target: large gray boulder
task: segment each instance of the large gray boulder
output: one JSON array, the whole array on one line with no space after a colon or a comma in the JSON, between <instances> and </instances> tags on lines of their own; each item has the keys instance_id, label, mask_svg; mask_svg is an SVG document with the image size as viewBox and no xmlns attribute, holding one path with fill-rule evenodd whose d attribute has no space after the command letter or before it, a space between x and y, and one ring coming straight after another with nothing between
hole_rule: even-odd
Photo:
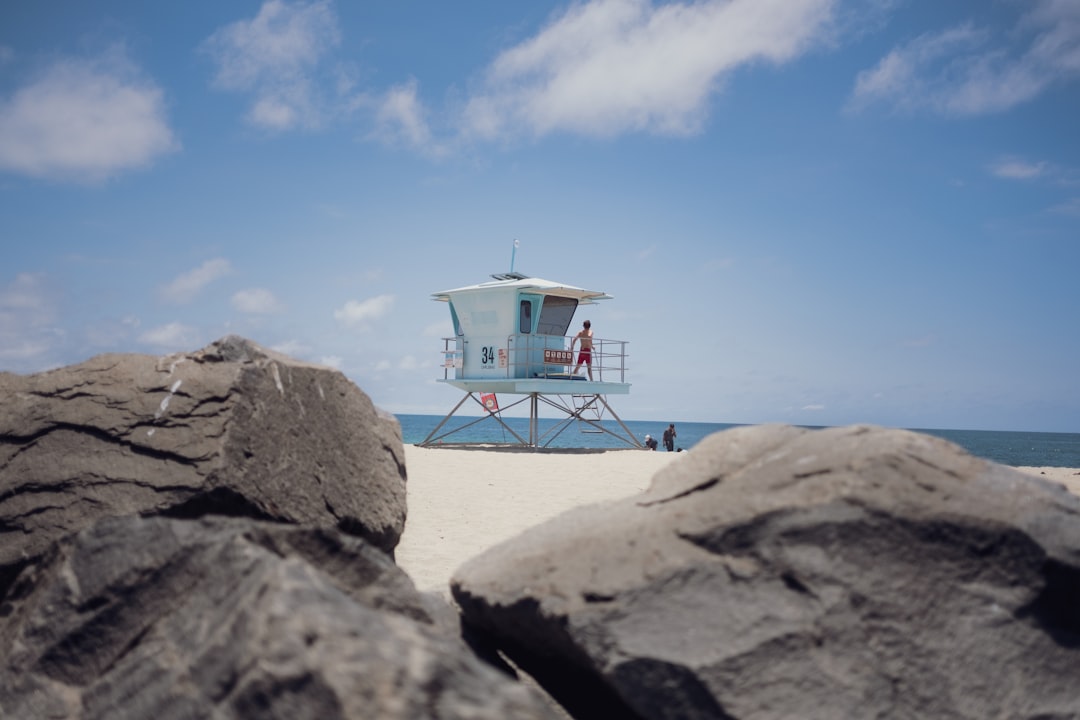
<instances>
[{"instance_id":1,"label":"large gray boulder","mask_svg":"<svg viewBox=\"0 0 1080 720\"><path fill-rule=\"evenodd\" d=\"M193 718L310 720L452 718L487 720L552 718L552 708L539 694L476 659L463 643L440 630L424 600L387 554L335 529L300 528L236 518L177 519L124 517L106 519L55 544L52 551L23 570L0 605L0 718L104 720Z\"/></svg>"},{"instance_id":2,"label":"large gray boulder","mask_svg":"<svg viewBox=\"0 0 1080 720\"><path fill-rule=\"evenodd\" d=\"M339 372L286 357L232 335L196 352L160 357L130 354L101 355L81 364L29 376L0 373L0 590L23 563L43 552L55 540L107 516L146 515L197 517L211 512L313 526L332 526L362 537L392 554L405 522L405 471L400 429L395 419L381 415L363 392Z\"/></svg>"},{"instance_id":3,"label":"large gray boulder","mask_svg":"<svg viewBox=\"0 0 1080 720\"><path fill-rule=\"evenodd\" d=\"M863 426L812 431L782 425L734 429L709 437L655 477L649 491L623 501L574 510L494 548L457 569L451 585L466 624L539 679L576 717L772 719L901 718L1080 718L1080 499L1053 485L971 456L952 444L921 434Z\"/></svg>"}]
</instances>

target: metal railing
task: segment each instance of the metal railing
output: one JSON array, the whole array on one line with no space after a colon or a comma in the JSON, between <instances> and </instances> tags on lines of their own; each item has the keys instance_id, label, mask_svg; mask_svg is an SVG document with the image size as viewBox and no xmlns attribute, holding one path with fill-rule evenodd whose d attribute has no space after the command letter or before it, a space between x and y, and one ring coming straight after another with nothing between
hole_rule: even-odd
<instances>
[{"instance_id":1,"label":"metal railing","mask_svg":"<svg viewBox=\"0 0 1080 720\"><path fill-rule=\"evenodd\" d=\"M499 375L508 379L515 378L570 379L581 349L577 345L572 353L568 350L573 336L557 336L537 334L514 334L507 337L494 360L495 366L505 372ZM592 380L625 383L627 370L627 341L603 339L594 339L592 353ZM443 337L443 379L478 380L494 377L490 374L473 377L465 377L465 353L481 351L469 348L469 341L458 337ZM587 366L583 364L578 374L588 378Z\"/></svg>"}]
</instances>

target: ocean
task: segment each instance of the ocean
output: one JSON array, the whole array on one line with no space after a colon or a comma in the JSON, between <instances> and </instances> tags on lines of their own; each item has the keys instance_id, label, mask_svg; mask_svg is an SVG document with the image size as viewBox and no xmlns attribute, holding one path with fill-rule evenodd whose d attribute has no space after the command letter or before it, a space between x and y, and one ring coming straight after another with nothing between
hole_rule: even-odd
<instances>
[{"instance_id":1,"label":"ocean","mask_svg":"<svg viewBox=\"0 0 1080 720\"><path fill-rule=\"evenodd\" d=\"M1010 466L1060 467L1080 468L1080 433L960 430L914 429L918 432L943 438L964 448L973 455ZM629 447L626 443L605 433L585 432L589 425L575 421L552 437L561 420L541 417L537 422L542 444L552 448L581 448L612 449ZM446 438L446 443L515 443L515 437L491 418L484 418ZM689 451L706 436L738 425L721 423L675 422L677 434L676 447ZM405 444L421 443L436 427L444 416L400 414L396 415L402 429ZM626 426L641 442L648 433L659 440L669 421L623 420ZM528 418L504 416L503 421L521 437L528 438ZM440 431L440 435L452 429L468 425L481 418L454 415ZM614 419L604 418L601 425L621 434L622 430Z\"/></svg>"}]
</instances>

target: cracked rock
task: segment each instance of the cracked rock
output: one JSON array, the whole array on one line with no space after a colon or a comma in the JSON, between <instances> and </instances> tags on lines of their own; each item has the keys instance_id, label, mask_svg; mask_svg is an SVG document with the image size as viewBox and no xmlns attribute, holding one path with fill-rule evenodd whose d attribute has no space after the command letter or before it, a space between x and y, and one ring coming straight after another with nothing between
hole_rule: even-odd
<instances>
[{"instance_id":1,"label":"cracked rock","mask_svg":"<svg viewBox=\"0 0 1080 720\"><path fill-rule=\"evenodd\" d=\"M460 640L441 629L426 601L388 555L335 529L299 528L238 518L179 519L126 517L107 518L56 543L52 551L24 569L0 608L0 717L69 720L128 720L185 718L382 719L540 720L553 717L549 704L538 693L478 660Z\"/></svg>"},{"instance_id":2,"label":"cracked rock","mask_svg":"<svg viewBox=\"0 0 1080 720\"><path fill-rule=\"evenodd\" d=\"M109 516L156 515L190 518L208 514L234 515L318 527L335 527L366 540L392 554L405 521L405 471L400 429L394 419L379 413L365 393L338 371L298 361L232 335L195 352L159 357L130 354L103 354L80 364L29 376L0 373L0 596L18 569L42 553L55 540Z\"/></svg>"},{"instance_id":3,"label":"cracked rock","mask_svg":"<svg viewBox=\"0 0 1080 720\"><path fill-rule=\"evenodd\" d=\"M784 426L758 426L717 433L656 475L648 491L625 500L573 510L495 547L458 568L451 585L467 629L533 675L578 718L716 718L732 720L870 718L1080 718L1080 499L1057 486L977 458L942 440L911 432L862 426L814 431Z\"/></svg>"}]
</instances>

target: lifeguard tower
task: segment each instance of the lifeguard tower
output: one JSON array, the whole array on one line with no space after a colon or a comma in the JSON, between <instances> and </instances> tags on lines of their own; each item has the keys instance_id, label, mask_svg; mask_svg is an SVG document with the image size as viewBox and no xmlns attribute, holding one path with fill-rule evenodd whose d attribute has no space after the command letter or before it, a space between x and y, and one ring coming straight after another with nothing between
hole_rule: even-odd
<instances>
[{"instance_id":1,"label":"lifeguard tower","mask_svg":"<svg viewBox=\"0 0 1080 720\"><path fill-rule=\"evenodd\" d=\"M536 448L547 447L575 421L584 432L607 433L634 447L642 446L606 401L608 395L629 394L630 384L626 382L626 342L593 337L591 380L584 365L576 375L572 373L577 353L570 350L571 340L579 328L571 325L578 307L612 298L607 294L512 272L492 275L493 281L434 293L433 299L448 303L455 335L443 340L443 381L467 393L420 445L446 444L446 438L482 421L495 419L516 441L498 443ZM527 400L529 404L528 438L523 437L506 423L501 413ZM484 413L472 422L441 433L447 423L470 399L478 404ZM555 408L562 420L541 434L538 419L539 403ZM506 407L498 407L498 395L523 396ZM610 415L618 429L602 421L605 414Z\"/></svg>"}]
</instances>

